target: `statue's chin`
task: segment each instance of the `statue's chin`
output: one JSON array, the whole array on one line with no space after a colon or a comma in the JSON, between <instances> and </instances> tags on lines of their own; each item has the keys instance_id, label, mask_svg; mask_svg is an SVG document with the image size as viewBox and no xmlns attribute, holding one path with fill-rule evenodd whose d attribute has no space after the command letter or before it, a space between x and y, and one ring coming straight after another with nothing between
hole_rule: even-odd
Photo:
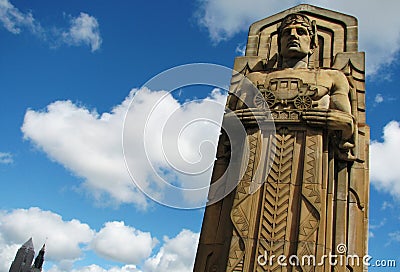
<instances>
[{"instance_id":1,"label":"statue's chin","mask_svg":"<svg viewBox=\"0 0 400 272\"><path fill-rule=\"evenodd\" d=\"M308 52L304 52L298 48L289 48L291 49L287 51L284 57L290 59L301 59L305 58L308 54Z\"/></svg>"}]
</instances>

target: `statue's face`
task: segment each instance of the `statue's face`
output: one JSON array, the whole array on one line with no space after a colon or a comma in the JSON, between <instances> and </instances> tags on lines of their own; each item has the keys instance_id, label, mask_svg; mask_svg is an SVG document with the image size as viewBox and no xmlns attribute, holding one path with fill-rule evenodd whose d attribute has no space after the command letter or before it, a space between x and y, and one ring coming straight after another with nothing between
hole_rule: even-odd
<instances>
[{"instance_id":1,"label":"statue's face","mask_svg":"<svg viewBox=\"0 0 400 272\"><path fill-rule=\"evenodd\" d=\"M282 31L280 43L281 49L281 55L285 58L302 58L311 52L310 51L311 37L306 27L305 27L300 24L292 24L285 27Z\"/></svg>"}]
</instances>

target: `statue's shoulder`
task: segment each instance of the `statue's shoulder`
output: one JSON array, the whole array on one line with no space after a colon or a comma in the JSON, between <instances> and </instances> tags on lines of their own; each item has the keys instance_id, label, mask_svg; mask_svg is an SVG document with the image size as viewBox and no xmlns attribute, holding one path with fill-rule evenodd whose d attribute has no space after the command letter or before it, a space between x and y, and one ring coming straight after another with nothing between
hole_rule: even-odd
<instances>
[{"instance_id":1,"label":"statue's shoulder","mask_svg":"<svg viewBox=\"0 0 400 272\"><path fill-rule=\"evenodd\" d=\"M345 74L340 70L329 68L321 68L319 72L322 78L326 78L331 80L335 83L342 82L347 84L348 80Z\"/></svg>"},{"instance_id":2,"label":"statue's shoulder","mask_svg":"<svg viewBox=\"0 0 400 272\"><path fill-rule=\"evenodd\" d=\"M272 79L278 78L287 77L287 71L285 71L281 69L269 69L271 70L267 70L252 72L246 75L247 78L255 84L264 83L269 81Z\"/></svg>"},{"instance_id":3,"label":"statue's shoulder","mask_svg":"<svg viewBox=\"0 0 400 272\"><path fill-rule=\"evenodd\" d=\"M266 77L267 77L269 73L265 71L255 71L257 72L252 72L246 75L246 78L254 83L262 81L264 81Z\"/></svg>"},{"instance_id":4,"label":"statue's shoulder","mask_svg":"<svg viewBox=\"0 0 400 272\"><path fill-rule=\"evenodd\" d=\"M333 80L346 80L346 75L341 71L336 69L326 68L298 69L288 68L283 69L278 69L259 71L252 72L245 75L246 78L253 82L262 80L264 81L269 79L282 78L298 78L306 80L310 78L315 78L316 73L320 79Z\"/></svg>"},{"instance_id":5,"label":"statue's shoulder","mask_svg":"<svg viewBox=\"0 0 400 272\"><path fill-rule=\"evenodd\" d=\"M332 76L345 76L344 73L340 70L332 68L317 68L319 69L321 74L324 74Z\"/></svg>"}]
</instances>

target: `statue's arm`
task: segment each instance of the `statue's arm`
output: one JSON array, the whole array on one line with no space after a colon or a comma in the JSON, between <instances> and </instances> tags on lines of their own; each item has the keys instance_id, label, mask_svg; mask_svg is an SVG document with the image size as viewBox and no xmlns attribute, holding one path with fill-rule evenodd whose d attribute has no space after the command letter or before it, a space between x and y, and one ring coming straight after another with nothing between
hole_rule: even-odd
<instances>
[{"instance_id":1,"label":"statue's arm","mask_svg":"<svg viewBox=\"0 0 400 272\"><path fill-rule=\"evenodd\" d=\"M354 119L351 113L351 106L349 98L349 92L350 88L346 76L342 72L335 70L329 70L326 74L331 80L332 84L330 90L330 100L329 109L326 110L322 109L312 109L302 113L302 117L309 125L320 126L324 126L331 130L337 130L342 132L342 139L347 140L352 137L354 130Z\"/></svg>"},{"instance_id":2,"label":"statue's arm","mask_svg":"<svg viewBox=\"0 0 400 272\"><path fill-rule=\"evenodd\" d=\"M349 95L350 88L349 83L345 75L341 71L335 70L331 71L332 76L333 84L330 96L330 104L329 108L336 111L332 112L334 115L334 119L337 123L337 128L342 131L342 138L346 140L351 138L354 132L354 118L351 114L351 105Z\"/></svg>"},{"instance_id":3,"label":"statue's arm","mask_svg":"<svg viewBox=\"0 0 400 272\"><path fill-rule=\"evenodd\" d=\"M227 101L227 107L233 111L245 109L249 106L250 102L249 99L248 94L253 92L257 89L252 81L247 77L241 74L237 74L234 79L232 79L231 85Z\"/></svg>"},{"instance_id":4,"label":"statue's arm","mask_svg":"<svg viewBox=\"0 0 400 272\"><path fill-rule=\"evenodd\" d=\"M335 70L330 71L330 72L332 80L332 86L330 94L330 104L329 108L334 109L351 114L351 106L349 98L349 93L350 87L347 78L342 72Z\"/></svg>"}]
</instances>

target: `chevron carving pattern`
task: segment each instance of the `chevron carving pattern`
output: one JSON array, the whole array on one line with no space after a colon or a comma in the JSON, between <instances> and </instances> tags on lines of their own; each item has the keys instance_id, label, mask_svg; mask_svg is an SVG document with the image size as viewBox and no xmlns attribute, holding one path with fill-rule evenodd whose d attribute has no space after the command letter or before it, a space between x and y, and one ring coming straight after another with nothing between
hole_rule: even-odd
<instances>
[{"instance_id":1,"label":"chevron carving pattern","mask_svg":"<svg viewBox=\"0 0 400 272\"><path fill-rule=\"evenodd\" d=\"M261 220L258 251L258 255L264 255L266 251L268 256L276 255L274 256L284 255L287 229L287 222L290 196L293 154L295 138L293 134L287 133L277 134L271 143L275 145L275 153L270 155L273 162L266 184L264 186L264 203ZM281 271L282 267L276 261L263 267L261 271Z\"/></svg>"}]
</instances>

